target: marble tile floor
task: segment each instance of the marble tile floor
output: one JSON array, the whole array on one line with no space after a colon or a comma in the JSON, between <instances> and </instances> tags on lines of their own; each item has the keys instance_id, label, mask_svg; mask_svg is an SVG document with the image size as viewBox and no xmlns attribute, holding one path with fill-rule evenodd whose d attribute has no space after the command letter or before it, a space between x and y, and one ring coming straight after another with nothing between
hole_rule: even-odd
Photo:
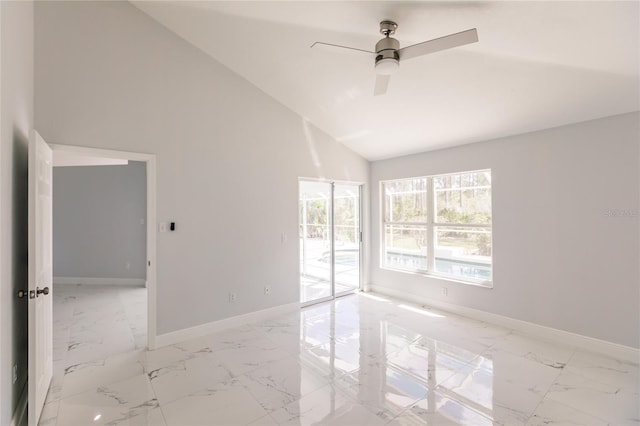
<instances>
[{"instance_id":1,"label":"marble tile floor","mask_svg":"<svg viewBox=\"0 0 640 426\"><path fill-rule=\"evenodd\" d=\"M79 308L77 295L56 295L54 311L57 355L55 375L40 425L307 425L442 425L463 424L548 425L552 424L605 425L640 425L639 365L524 336L512 330L370 294L356 294L252 324L244 325L153 351L145 351L136 338L141 313L119 308L106 319L99 315L120 297L100 289L93 298L85 296L90 309ZM72 353L84 343L78 336L88 338L88 344L100 345L88 330L104 326L108 331L101 340L114 348L99 359L87 348L88 360L76 363L81 358ZM117 337L127 324L133 328L120 344Z\"/></svg>"}]
</instances>

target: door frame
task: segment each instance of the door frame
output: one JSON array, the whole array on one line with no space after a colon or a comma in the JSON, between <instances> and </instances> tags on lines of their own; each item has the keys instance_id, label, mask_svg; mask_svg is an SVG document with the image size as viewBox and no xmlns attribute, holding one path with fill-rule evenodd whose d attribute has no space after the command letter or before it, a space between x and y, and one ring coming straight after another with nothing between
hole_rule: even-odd
<instances>
[{"instance_id":1,"label":"door frame","mask_svg":"<svg viewBox=\"0 0 640 426\"><path fill-rule=\"evenodd\" d=\"M310 182L317 182L331 184L331 247L331 274L331 295L305 302L300 302L300 307L305 307L328 301L334 300L337 298L356 293L363 290L364 252L364 225L363 221L364 217L363 209L364 211L363 189L365 184L363 182L321 178L316 178L298 177L298 192L297 190L298 204L300 197L300 183L305 181ZM359 280L358 287L352 290L348 290L340 293L336 293L335 288L335 253L334 230L334 208L333 208L335 184L344 185L351 185L358 188L359 196L359 230L360 234L359 249ZM300 213L298 213L298 226L300 226ZM298 233L298 244L300 244L299 231ZM300 253L300 246L298 246L298 253ZM297 285L300 287L300 278ZM300 270L298 276L300 277Z\"/></svg>"},{"instance_id":2,"label":"door frame","mask_svg":"<svg viewBox=\"0 0 640 426\"><path fill-rule=\"evenodd\" d=\"M146 200L147 204L146 217L146 234L147 268L146 280L147 296L147 346L149 350L154 350L157 346L156 340L157 336L157 315L156 258L156 190L156 155L154 154L102 149L60 144L49 144L54 154L61 151L92 156L102 158L146 162Z\"/></svg>"}]
</instances>

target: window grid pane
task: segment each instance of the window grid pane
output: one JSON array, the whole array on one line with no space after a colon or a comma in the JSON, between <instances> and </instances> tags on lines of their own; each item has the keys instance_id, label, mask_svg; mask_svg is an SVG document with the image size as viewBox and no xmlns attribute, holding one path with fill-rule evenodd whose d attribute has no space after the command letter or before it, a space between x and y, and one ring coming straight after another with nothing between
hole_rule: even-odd
<instances>
[{"instance_id":1,"label":"window grid pane","mask_svg":"<svg viewBox=\"0 0 640 426\"><path fill-rule=\"evenodd\" d=\"M427 226L386 224L385 227L384 261L386 266L397 269L412 270L426 270L427 260L427 244L426 240L427 230Z\"/></svg>"},{"instance_id":2,"label":"window grid pane","mask_svg":"<svg viewBox=\"0 0 640 426\"><path fill-rule=\"evenodd\" d=\"M491 228L437 226L434 233L435 259L435 272L477 280L488 281L492 280L491 261Z\"/></svg>"},{"instance_id":3,"label":"window grid pane","mask_svg":"<svg viewBox=\"0 0 640 426\"><path fill-rule=\"evenodd\" d=\"M436 215L435 222L453 224L476 224L491 225L491 197L490 172L484 171L482 172L464 173L434 177L434 198Z\"/></svg>"},{"instance_id":4,"label":"window grid pane","mask_svg":"<svg viewBox=\"0 0 640 426\"><path fill-rule=\"evenodd\" d=\"M426 188L427 188L427 178L418 178L384 183L385 203L385 222L403 223L404 222L426 222L427 218L428 204Z\"/></svg>"}]
</instances>

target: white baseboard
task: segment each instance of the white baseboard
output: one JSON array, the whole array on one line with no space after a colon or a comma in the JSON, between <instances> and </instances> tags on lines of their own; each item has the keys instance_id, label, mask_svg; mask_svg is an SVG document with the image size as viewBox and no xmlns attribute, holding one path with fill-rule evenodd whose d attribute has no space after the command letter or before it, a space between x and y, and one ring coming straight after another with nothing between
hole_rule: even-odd
<instances>
[{"instance_id":1,"label":"white baseboard","mask_svg":"<svg viewBox=\"0 0 640 426\"><path fill-rule=\"evenodd\" d=\"M397 299L425 305L463 316L504 327L548 341L564 344L589 351L598 353L622 360L637 363L640 358L640 349L635 348L549 327L488 312L449 303L376 285L369 285L369 291Z\"/></svg>"},{"instance_id":2,"label":"white baseboard","mask_svg":"<svg viewBox=\"0 0 640 426\"><path fill-rule=\"evenodd\" d=\"M53 285L76 285L80 284L87 285L112 285L135 286L146 286L146 280L138 278L110 278L88 277L53 277Z\"/></svg>"},{"instance_id":3,"label":"white baseboard","mask_svg":"<svg viewBox=\"0 0 640 426\"><path fill-rule=\"evenodd\" d=\"M27 385L25 384L22 391L18 401L17 407L12 416L10 426L23 426L27 424L27 414L28 394Z\"/></svg>"},{"instance_id":4,"label":"white baseboard","mask_svg":"<svg viewBox=\"0 0 640 426\"><path fill-rule=\"evenodd\" d=\"M300 303L296 302L236 316L235 316L188 328L167 333L156 336L155 347L158 348L181 342L190 339L199 337L226 329L240 326L270 318L277 315L295 311L300 309Z\"/></svg>"}]
</instances>

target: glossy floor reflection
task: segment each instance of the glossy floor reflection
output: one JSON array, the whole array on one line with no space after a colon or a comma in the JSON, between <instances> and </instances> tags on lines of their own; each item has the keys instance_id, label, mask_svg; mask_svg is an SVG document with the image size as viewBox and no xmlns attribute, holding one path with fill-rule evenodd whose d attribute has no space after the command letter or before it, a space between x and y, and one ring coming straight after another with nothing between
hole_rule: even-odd
<instances>
[{"instance_id":1,"label":"glossy floor reflection","mask_svg":"<svg viewBox=\"0 0 640 426\"><path fill-rule=\"evenodd\" d=\"M328 425L569 424L639 424L638 365L533 339L504 328L371 295L357 294L257 323L242 326L150 352L134 350L58 370L41 425L77 425L102 424L125 425L229 425L324 424Z\"/></svg>"},{"instance_id":2,"label":"glossy floor reflection","mask_svg":"<svg viewBox=\"0 0 640 426\"><path fill-rule=\"evenodd\" d=\"M312 276L306 276L300 275L300 302L304 304L326 298L331 296L331 282ZM348 292L353 292L357 287L352 286L338 282L335 282L335 290L338 295Z\"/></svg>"}]
</instances>

